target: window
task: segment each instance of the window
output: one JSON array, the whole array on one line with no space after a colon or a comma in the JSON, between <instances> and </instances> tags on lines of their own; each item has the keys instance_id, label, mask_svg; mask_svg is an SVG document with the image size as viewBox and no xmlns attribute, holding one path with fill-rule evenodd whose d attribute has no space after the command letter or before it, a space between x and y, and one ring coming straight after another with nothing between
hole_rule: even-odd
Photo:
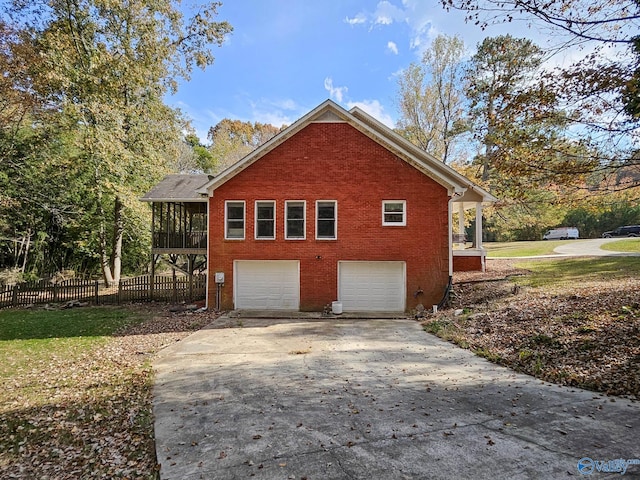
<instances>
[{"instance_id":1,"label":"window","mask_svg":"<svg viewBox=\"0 0 640 480\"><path fill-rule=\"evenodd\" d=\"M402 200L390 200L388 201L383 201L382 206L382 222L383 226L406 226L406 201Z\"/></svg>"},{"instance_id":2,"label":"window","mask_svg":"<svg viewBox=\"0 0 640 480\"><path fill-rule=\"evenodd\" d=\"M286 218L285 225L285 239L305 239L305 201L287 201L285 204L285 214Z\"/></svg>"},{"instance_id":3,"label":"window","mask_svg":"<svg viewBox=\"0 0 640 480\"><path fill-rule=\"evenodd\" d=\"M245 201L227 201L225 204L225 239L239 239L241 240L245 238Z\"/></svg>"},{"instance_id":4,"label":"window","mask_svg":"<svg viewBox=\"0 0 640 480\"><path fill-rule=\"evenodd\" d=\"M337 201L316 201L316 239L336 239L337 225Z\"/></svg>"},{"instance_id":5,"label":"window","mask_svg":"<svg viewBox=\"0 0 640 480\"><path fill-rule=\"evenodd\" d=\"M275 239L275 201L256 201L255 208L255 216L256 220L255 231L255 239Z\"/></svg>"}]
</instances>

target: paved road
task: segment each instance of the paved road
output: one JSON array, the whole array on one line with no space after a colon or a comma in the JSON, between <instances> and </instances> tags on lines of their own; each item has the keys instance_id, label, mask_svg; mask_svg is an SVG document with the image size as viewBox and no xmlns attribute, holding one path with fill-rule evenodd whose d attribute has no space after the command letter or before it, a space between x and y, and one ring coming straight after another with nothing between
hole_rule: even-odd
<instances>
[{"instance_id":1,"label":"paved road","mask_svg":"<svg viewBox=\"0 0 640 480\"><path fill-rule=\"evenodd\" d=\"M619 241L619 238L603 238L599 239L578 240L557 247L553 250L558 254L574 256L640 256L640 253L619 252L604 250L600 248L603 244Z\"/></svg>"},{"instance_id":2,"label":"paved road","mask_svg":"<svg viewBox=\"0 0 640 480\"><path fill-rule=\"evenodd\" d=\"M478 479L583 478L576 467L581 459L588 470L603 466L592 461L640 460L640 403L548 384L500 367L424 332L414 320L284 319L222 319L163 351L155 363L157 374L154 396L156 446L162 479L194 480L199 479L424 479L473 478ZM623 479L640 478L640 465L631 464ZM595 473L590 478L621 478L620 473Z\"/></svg>"}]
</instances>

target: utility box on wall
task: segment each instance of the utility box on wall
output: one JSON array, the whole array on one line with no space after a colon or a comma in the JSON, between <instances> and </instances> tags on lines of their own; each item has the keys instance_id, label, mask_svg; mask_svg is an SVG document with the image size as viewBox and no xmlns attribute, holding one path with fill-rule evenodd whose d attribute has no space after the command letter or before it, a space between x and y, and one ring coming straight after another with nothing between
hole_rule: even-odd
<instances>
[{"instance_id":1,"label":"utility box on wall","mask_svg":"<svg viewBox=\"0 0 640 480\"><path fill-rule=\"evenodd\" d=\"M219 284L223 284L225 281L225 276L224 272L216 272L215 275L215 283Z\"/></svg>"}]
</instances>

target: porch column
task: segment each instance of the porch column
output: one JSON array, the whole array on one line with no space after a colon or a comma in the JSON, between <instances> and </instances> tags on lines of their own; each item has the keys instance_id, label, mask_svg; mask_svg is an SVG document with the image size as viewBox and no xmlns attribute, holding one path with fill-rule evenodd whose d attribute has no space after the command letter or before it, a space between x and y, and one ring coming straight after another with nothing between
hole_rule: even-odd
<instances>
[{"instance_id":1,"label":"porch column","mask_svg":"<svg viewBox=\"0 0 640 480\"><path fill-rule=\"evenodd\" d=\"M458 234L459 234L457 243L464 244L463 240L465 232L465 223L464 206L464 202L459 202L458 207Z\"/></svg>"},{"instance_id":2,"label":"porch column","mask_svg":"<svg viewBox=\"0 0 640 480\"><path fill-rule=\"evenodd\" d=\"M482 249L482 234L483 230L482 217L482 203L477 201L476 206L476 217L475 240L475 249Z\"/></svg>"}]
</instances>

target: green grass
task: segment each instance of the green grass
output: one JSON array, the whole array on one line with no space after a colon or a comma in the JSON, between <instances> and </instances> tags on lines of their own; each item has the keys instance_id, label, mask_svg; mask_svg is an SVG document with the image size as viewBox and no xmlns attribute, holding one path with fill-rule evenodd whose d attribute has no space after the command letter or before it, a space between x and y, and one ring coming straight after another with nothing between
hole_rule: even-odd
<instances>
[{"instance_id":1,"label":"green grass","mask_svg":"<svg viewBox=\"0 0 640 480\"><path fill-rule=\"evenodd\" d=\"M531 274L517 279L518 283L534 287L558 285L577 285L589 280L612 280L630 278L640 278L640 257L602 257L600 258L580 258L544 259L518 262L515 266L531 271Z\"/></svg>"},{"instance_id":2,"label":"green grass","mask_svg":"<svg viewBox=\"0 0 640 480\"><path fill-rule=\"evenodd\" d=\"M623 252L640 253L640 238L630 238L621 240L604 244L600 248L604 250L611 251Z\"/></svg>"},{"instance_id":3,"label":"green grass","mask_svg":"<svg viewBox=\"0 0 640 480\"><path fill-rule=\"evenodd\" d=\"M151 401L152 370L143 357L138 366L118 357L118 350L100 350L111 342L118 344L112 337L125 333L126 328L152 318L154 312L112 307L90 307L65 310L0 310L0 384L8 386L0 390L0 477L7 478L9 473L24 471L23 478L57 478L73 469L65 478L156 478ZM109 456L120 455L118 463L96 462L101 450L90 450L89 444L106 444L102 439L111 436ZM126 475L121 473L124 467L132 472Z\"/></svg>"},{"instance_id":4,"label":"green grass","mask_svg":"<svg viewBox=\"0 0 640 480\"><path fill-rule=\"evenodd\" d=\"M0 378L6 378L17 375L37 365L45 365L49 359L55 357L73 360L105 343L109 336L114 334L126 326L144 321L143 316L120 308L104 307L62 310L0 310Z\"/></svg>"},{"instance_id":5,"label":"green grass","mask_svg":"<svg viewBox=\"0 0 640 480\"><path fill-rule=\"evenodd\" d=\"M555 240L551 241L530 241L508 242L487 242L482 245L489 251L487 256L497 258L522 257L544 255L553 255L556 247L575 241L569 240L560 241Z\"/></svg>"},{"instance_id":6,"label":"green grass","mask_svg":"<svg viewBox=\"0 0 640 480\"><path fill-rule=\"evenodd\" d=\"M111 307L99 307L95 308L81 308L62 310L45 310L39 309L21 310L0 310L0 340L63 338L74 337L96 337L112 335L118 330L137 321L132 316L131 312L124 309Z\"/></svg>"}]
</instances>

